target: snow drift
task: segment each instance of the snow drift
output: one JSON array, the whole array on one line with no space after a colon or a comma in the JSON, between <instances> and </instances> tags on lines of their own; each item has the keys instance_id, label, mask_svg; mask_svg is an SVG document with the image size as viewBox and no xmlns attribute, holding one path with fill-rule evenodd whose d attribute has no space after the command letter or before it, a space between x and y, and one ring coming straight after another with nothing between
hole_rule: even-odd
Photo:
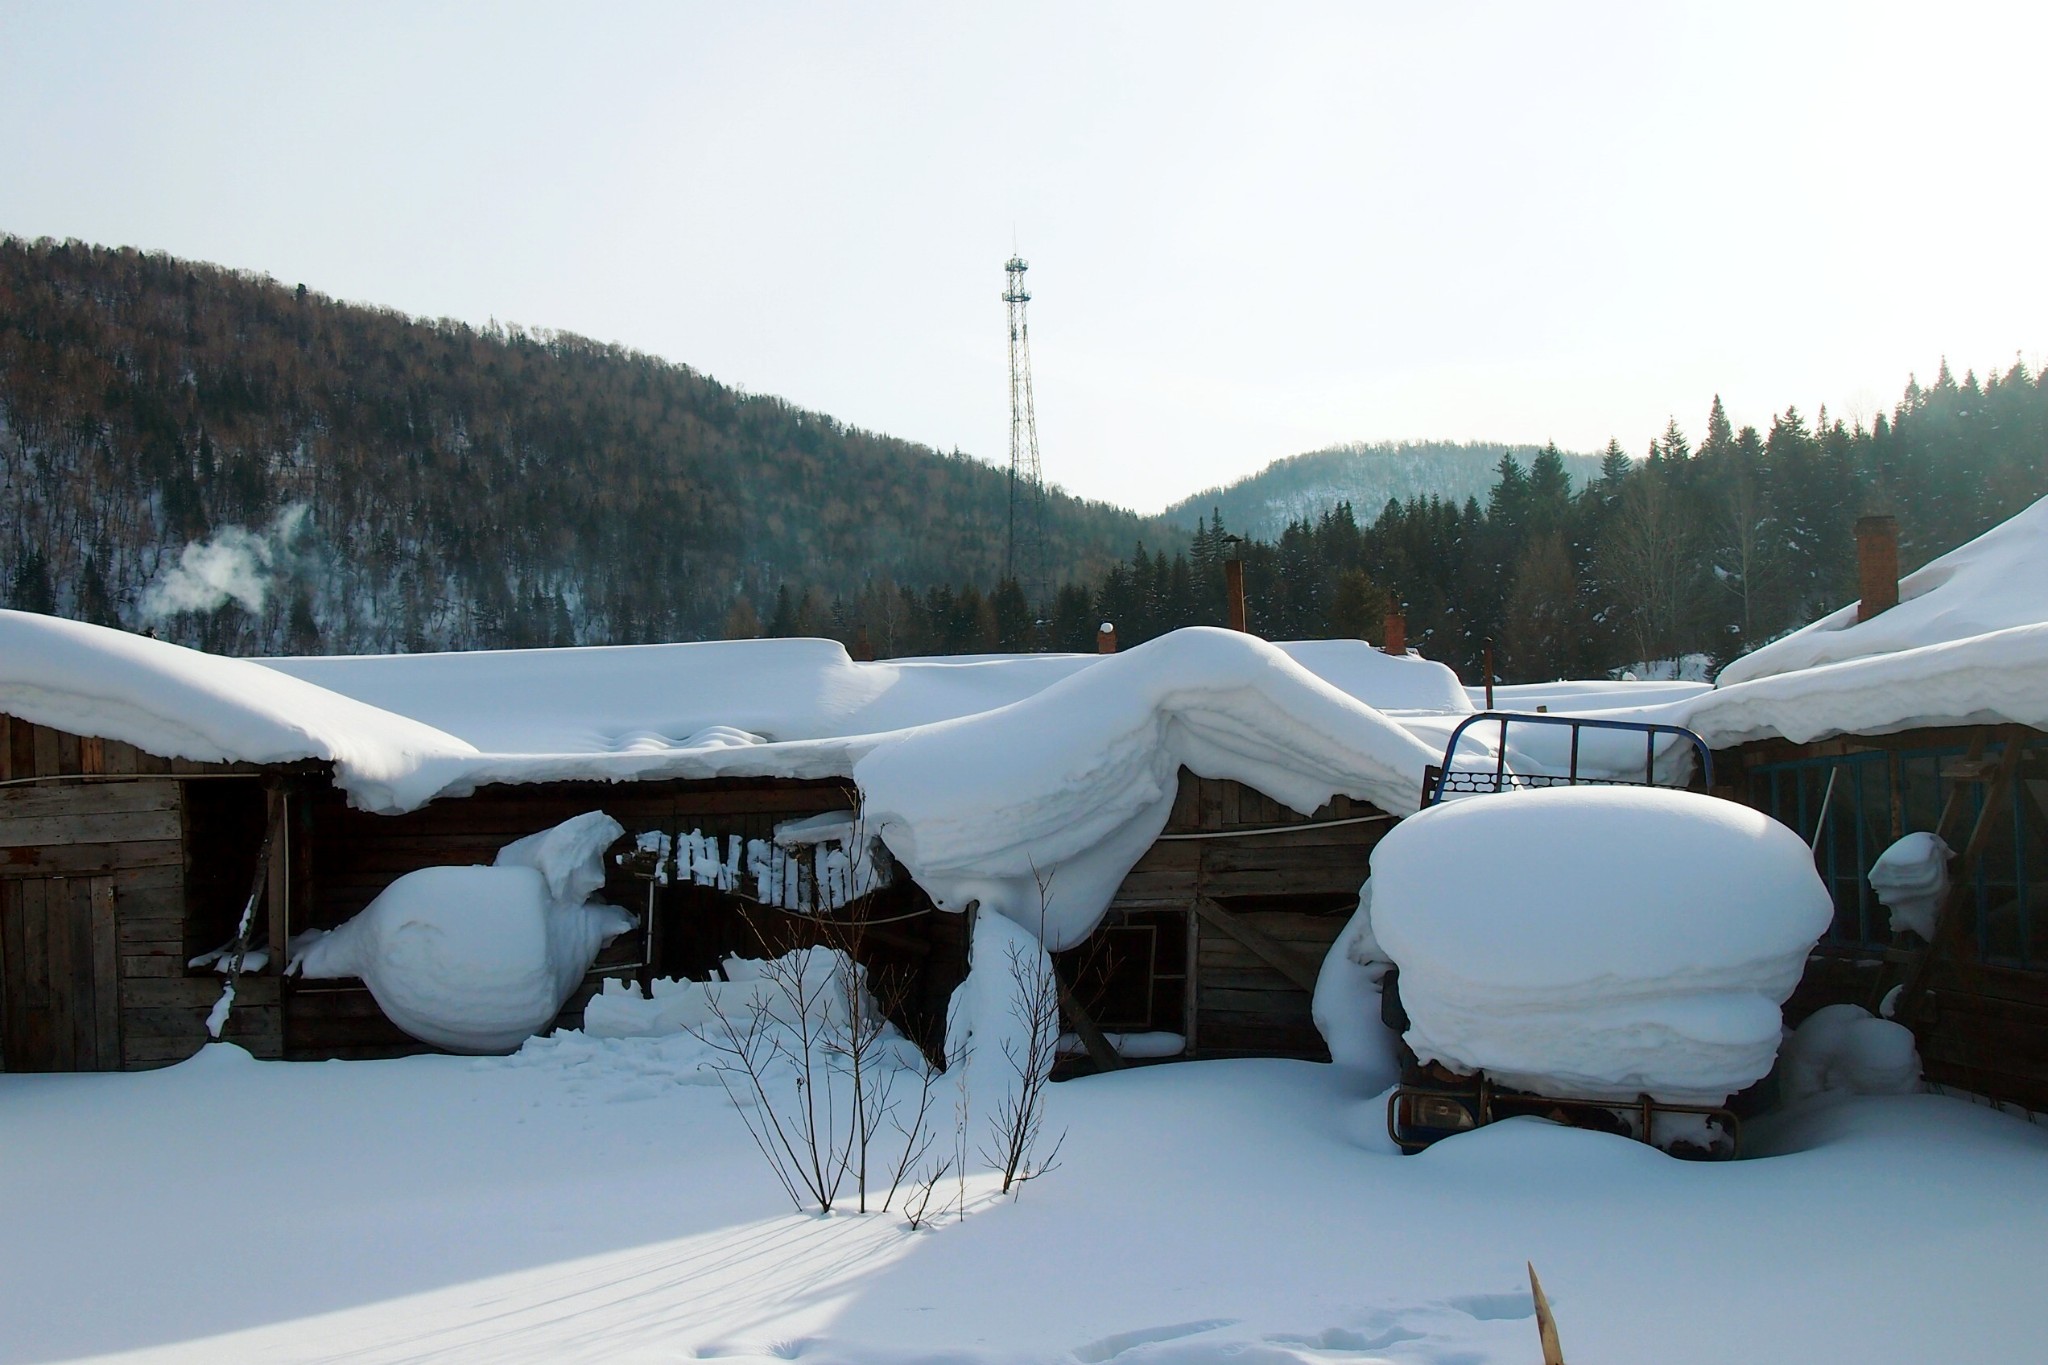
<instances>
[{"instance_id":1,"label":"snow drift","mask_svg":"<svg viewBox=\"0 0 2048 1365\"><path fill-rule=\"evenodd\" d=\"M1390 964L1372 929L1373 881L1369 878L1361 888L1358 909L1328 950L1319 972L1311 1004L1312 1020L1327 1045L1334 1063L1364 1072L1373 1086L1392 1085L1399 1077L1395 1034L1382 1023L1382 985Z\"/></svg>"},{"instance_id":2,"label":"snow drift","mask_svg":"<svg viewBox=\"0 0 2048 1365\"><path fill-rule=\"evenodd\" d=\"M1475 798L1430 808L1392 830L1372 854L1371 928L1399 972L1400 996L1412 1023L1405 1039L1418 1056L1464 1070L1483 1069L1509 1086L1598 1099L1630 1099L1643 1092L1670 1103L1717 1103L1768 1074L1780 1040L1780 1006L1802 975L1808 951L1832 919L1833 906L1802 841L1768 817L1728 802L1683 791L1577 787Z\"/></svg>"},{"instance_id":3,"label":"snow drift","mask_svg":"<svg viewBox=\"0 0 2048 1365\"><path fill-rule=\"evenodd\" d=\"M637 922L626 911L587 899L604 881L601 854L624 830L608 816L594 811L504 847L492 867L429 867L399 877L360 913L333 931L313 930L296 938L290 971L312 978L360 977L391 1022L419 1040L464 1054L508 1051L550 1023L587 972L602 946Z\"/></svg>"},{"instance_id":4,"label":"snow drift","mask_svg":"<svg viewBox=\"0 0 2048 1365\"><path fill-rule=\"evenodd\" d=\"M1914 1093L1921 1089L1921 1065L1913 1032L1901 1024L1875 1017L1854 1004L1835 1004L1816 1011L1784 1042L1779 1068L1781 1101L1790 1105L1828 1092L1873 1095Z\"/></svg>"}]
</instances>

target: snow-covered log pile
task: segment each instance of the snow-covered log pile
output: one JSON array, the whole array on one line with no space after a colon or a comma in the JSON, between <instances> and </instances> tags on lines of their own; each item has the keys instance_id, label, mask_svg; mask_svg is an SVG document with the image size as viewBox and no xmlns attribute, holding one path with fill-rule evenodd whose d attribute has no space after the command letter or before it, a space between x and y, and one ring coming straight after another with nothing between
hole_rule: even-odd
<instances>
[{"instance_id":1,"label":"snow-covered log pile","mask_svg":"<svg viewBox=\"0 0 2048 1365\"><path fill-rule=\"evenodd\" d=\"M1681 791L1578 787L1474 798L1434 807L1397 826L1373 851L1370 932L1398 968L1401 999L1412 1023L1405 1039L1419 1057L1468 1071L1482 1068L1504 1085L1556 1094L1620 1100L1646 1093L1670 1103L1718 1103L1769 1073L1780 1041L1780 1006L1802 976L1808 951L1832 919L1833 906L1803 842L1776 821L1730 802Z\"/></svg>"},{"instance_id":2,"label":"snow-covered log pile","mask_svg":"<svg viewBox=\"0 0 2048 1365\"><path fill-rule=\"evenodd\" d=\"M364 910L333 931L310 930L294 938L290 971L311 978L360 977L388 1018L414 1038L461 1053L505 1052L548 1025L583 978L603 945L636 924L632 914L588 898L604 884L602 853L623 831L617 822L597 811L505 846L492 865L417 869L397 879Z\"/></svg>"}]
</instances>

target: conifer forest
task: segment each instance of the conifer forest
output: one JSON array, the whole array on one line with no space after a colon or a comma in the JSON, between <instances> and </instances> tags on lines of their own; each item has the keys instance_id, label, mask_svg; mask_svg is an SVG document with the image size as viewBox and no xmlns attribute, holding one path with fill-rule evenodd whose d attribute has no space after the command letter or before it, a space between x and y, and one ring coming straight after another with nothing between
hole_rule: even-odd
<instances>
[{"instance_id":1,"label":"conifer forest","mask_svg":"<svg viewBox=\"0 0 2048 1365\"><path fill-rule=\"evenodd\" d=\"M1417 496L1368 508L1342 500L1294 519L1273 539L1240 538L1214 508L1188 526L1050 492L1045 515L1053 583L1039 602L1002 576L1008 473L721 385L684 366L562 333L415 319L239 272L127 250L0 238L0 591L6 602L237 654L385 652L791 635L829 635L882 657L1040 649L1093 650L1098 622L1113 621L1125 648L1178 626L1224 622L1222 560L1244 559L1250 629L1266 638L1379 637L1389 608L1404 610L1410 644L1478 682L1489 640L1499 682L1583 676L1692 654L1719 663L1855 597L1853 522L1868 512L1897 515L1907 570L1972 537L2048 492L2048 380L2016 361L2003 372L1908 380L1894 408L1864 423L1788 405L1762 428L1734 425L1711 394L1692 433L1676 417L1644 452L1609 443L1594 472L1554 447L1503 449L1485 497Z\"/></svg>"}]
</instances>

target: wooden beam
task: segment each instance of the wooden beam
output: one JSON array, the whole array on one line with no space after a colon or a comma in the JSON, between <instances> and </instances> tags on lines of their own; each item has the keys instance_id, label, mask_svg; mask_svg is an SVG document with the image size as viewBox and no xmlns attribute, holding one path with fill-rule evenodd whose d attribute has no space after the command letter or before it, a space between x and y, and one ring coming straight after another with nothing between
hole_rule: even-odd
<instances>
[{"instance_id":1,"label":"wooden beam","mask_svg":"<svg viewBox=\"0 0 2048 1365\"><path fill-rule=\"evenodd\" d=\"M1080 1038L1089 1056L1100 1072L1122 1069L1125 1063L1073 993L1055 964L1053 969L1058 989L1061 1010Z\"/></svg>"},{"instance_id":2,"label":"wooden beam","mask_svg":"<svg viewBox=\"0 0 2048 1365\"><path fill-rule=\"evenodd\" d=\"M273 786L267 790L269 856L266 864L265 893L268 916L267 930L275 972L281 977L285 966L285 953L288 941L288 917L291 844L288 824L289 804L284 788Z\"/></svg>"},{"instance_id":3,"label":"wooden beam","mask_svg":"<svg viewBox=\"0 0 2048 1365\"><path fill-rule=\"evenodd\" d=\"M1925 988L1935 962L1946 953L1952 954L1962 937L1968 901L1974 895L1975 869L1994 828L1994 814L2000 810L2009 794L2022 751L2023 735L2008 732L2000 759L1990 778L1979 815L1957 863L1957 868L1928 948L1911 966L1901 986L1893 1018L1913 1029L1924 1045ZM1950 806L1960 806L1959 798L1952 793ZM1981 744L1972 744L1973 752L1981 752Z\"/></svg>"},{"instance_id":4,"label":"wooden beam","mask_svg":"<svg viewBox=\"0 0 2048 1365\"><path fill-rule=\"evenodd\" d=\"M122 1063L122 1053L119 998L119 942L113 879L109 876L89 878L92 952L92 974L95 1017L95 1063L98 1070L119 1070Z\"/></svg>"},{"instance_id":5,"label":"wooden beam","mask_svg":"<svg viewBox=\"0 0 2048 1365\"><path fill-rule=\"evenodd\" d=\"M1312 964L1241 917L1225 909L1211 898L1199 895L1193 902L1197 915L1236 940L1302 990L1313 994L1321 964Z\"/></svg>"}]
</instances>

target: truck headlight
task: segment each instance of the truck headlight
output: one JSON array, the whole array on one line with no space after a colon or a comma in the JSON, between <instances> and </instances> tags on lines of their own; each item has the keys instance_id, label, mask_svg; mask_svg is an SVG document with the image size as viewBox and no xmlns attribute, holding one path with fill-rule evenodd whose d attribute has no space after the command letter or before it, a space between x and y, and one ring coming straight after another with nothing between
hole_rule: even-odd
<instances>
[{"instance_id":1,"label":"truck headlight","mask_svg":"<svg viewBox=\"0 0 2048 1365\"><path fill-rule=\"evenodd\" d=\"M1406 1104L1410 1125L1417 1128L1453 1131L1462 1131L1476 1127L1476 1120L1470 1108L1456 1098L1444 1095L1424 1094L1412 1094L1407 1097Z\"/></svg>"}]
</instances>

